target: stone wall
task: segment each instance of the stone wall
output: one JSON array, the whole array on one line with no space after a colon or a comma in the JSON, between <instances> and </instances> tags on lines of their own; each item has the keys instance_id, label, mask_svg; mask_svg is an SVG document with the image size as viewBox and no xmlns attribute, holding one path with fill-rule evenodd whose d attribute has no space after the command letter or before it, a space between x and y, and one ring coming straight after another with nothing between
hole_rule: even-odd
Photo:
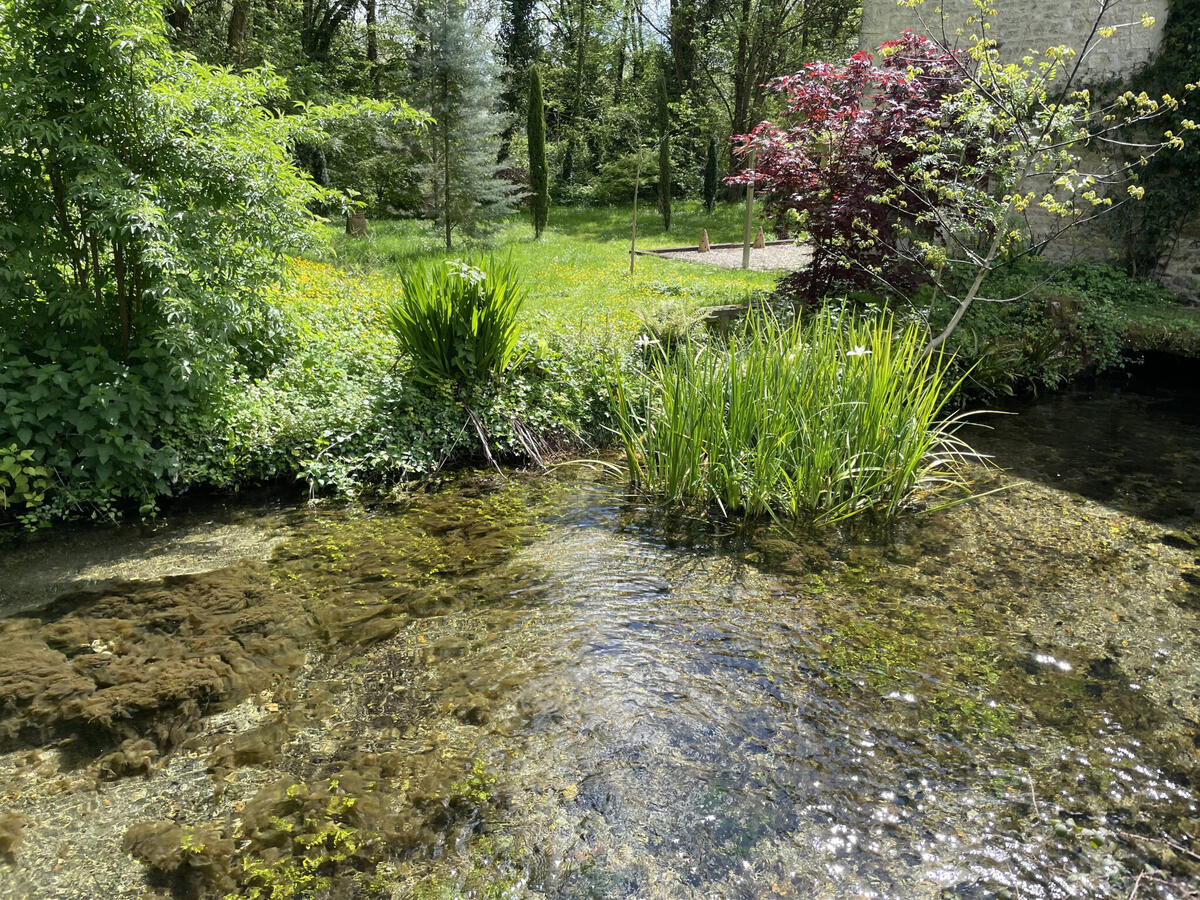
<instances>
[{"instance_id":1,"label":"stone wall","mask_svg":"<svg viewBox=\"0 0 1200 900\"><path fill-rule=\"evenodd\" d=\"M1200 220L1194 219L1181 230L1176 243L1164 260L1160 260L1160 271L1156 276L1156 280L1165 287L1180 296L1188 299L1194 304L1200 304Z\"/></svg>"},{"instance_id":2,"label":"stone wall","mask_svg":"<svg viewBox=\"0 0 1200 900\"><path fill-rule=\"evenodd\" d=\"M996 0L991 32L1005 58L1017 58L1031 51L1043 52L1047 47L1065 44L1078 49L1086 41L1100 8L1098 0ZM1084 62L1085 81L1094 81L1128 76L1147 63L1159 47L1167 15L1168 0L1117 0L1105 15L1103 25L1117 25L1127 22L1137 23L1133 27L1121 28L1110 38L1101 40ZM940 38L945 35L949 44L963 46L972 31L978 31L978 24L968 25L967 18L975 11L971 0L928 0L920 6L910 9L892 0L864 0L860 46L871 51L883 41L895 38L906 28ZM1144 12L1156 19L1153 27L1145 28L1139 23Z\"/></svg>"}]
</instances>

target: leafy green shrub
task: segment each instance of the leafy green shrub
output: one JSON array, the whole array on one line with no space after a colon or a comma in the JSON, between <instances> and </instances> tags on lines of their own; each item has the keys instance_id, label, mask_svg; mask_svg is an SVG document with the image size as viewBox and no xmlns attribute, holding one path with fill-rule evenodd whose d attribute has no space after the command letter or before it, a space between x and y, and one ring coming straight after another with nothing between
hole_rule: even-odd
<instances>
[{"instance_id":1,"label":"leafy green shrub","mask_svg":"<svg viewBox=\"0 0 1200 900\"><path fill-rule=\"evenodd\" d=\"M709 336L702 326L703 314L684 302L672 299L664 299L655 303L647 303L638 314L642 333L637 343L652 354L656 348L669 352L679 348L705 342Z\"/></svg>"},{"instance_id":2,"label":"leafy green shrub","mask_svg":"<svg viewBox=\"0 0 1200 900\"><path fill-rule=\"evenodd\" d=\"M312 244L321 230L309 207L338 201L295 167L295 145L327 142L331 126L365 114L390 129L422 118L402 103L344 102L289 112L287 81L267 69L240 72L205 65L171 47L161 5L153 0L95 0L86 4L13 0L0 5L0 259L0 447L16 446L21 463L50 472L48 490L28 494L24 516L30 523L73 514L113 515L130 503L148 513L175 482L180 465L175 443L186 417L200 417L195 430L202 433L223 385L241 372L261 376L288 354L291 336L262 299L278 282L285 254Z\"/></svg>"},{"instance_id":3,"label":"leafy green shrub","mask_svg":"<svg viewBox=\"0 0 1200 900\"><path fill-rule=\"evenodd\" d=\"M177 350L194 355L221 353L247 305L277 276L284 251L311 243L318 231L308 205L328 195L295 167L291 150L296 137L321 138L311 120L274 111L287 94L286 80L265 70L240 74L205 66L169 47L161 5L150 0L96 0L82 17L74 4L15 0L0 9L0 207L0 282L6 285L0 311L7 334L37 345L46 322L122 359L141 344L174 342Z\"/></svg>"},{"instance_id":4,"label":"leafy green shrub","mask_svg":"<svg viewBox=\"0 0 1200 900\"><path fill-rule=\"evenodd\" d=\"M179 470L178 449L162 436L195 407L188 383L175 363L162 354L140 353L128 364L112 359L101 347L72 347L52 338L35 351L10 341L0 345L0 395L5 399L0 411L0 432L4 446L15 446L24 465L42 471L37 489L25 496L27 523L34 524L75 515L115 518L124 505L136 506L144 515L154 510L157 496L169 492Z\"/></svg>"},{"instance_id":5,"label":"leafy green shrub","mask_svg":"<svg viewBox=\"0 0 1200 900\"><path fill-rule=\"evenodd\" d=\"M638 171L640 154L640 170L639 197L645 200L652 200L657 194L655 175L657 164L657 154L647 148L634 153L629 153L603 165L597 175L592 179L587 196L576 200L600 204L626 204L632 201Z\"/></svg>"},{"instance_id":6,"label":"leafy green shrub","mask_svg":"<svg viewBox=\"0 0 1200 900\"><path fill-rule=\"evenodd\" d=\"M1030 258L993 272L984 282L981 296L1021 298L1006 303L977 303L968 311L947 347L957 357L960 370L967 373L967 389L982 394L1010 393L1020 383L1053 388L1083 373L1103 371L1121 364L1127 329L1127 311L1134 306L1166 304L1171 295L1147 280L1134 278L1108 266L1085 263L1058 270L1039 258ZM937 331L953 313L953 305L945 300L934 304L928 320Z\"/></svg>"},{"instance_id":7,"label":"leafy green shrub","mask_svg":"<svg viewBox=\"0 0 1200 900\"><path fill-rule=\"evenodd\" d=\"M244 378L232 384L210 414L187 417L176 438L182 457L181 482L229 487L242 483L276 479L301 480L314 492L355 497L366 489L432 475L444 466L476 459L480 448L461 399L448 381L433 386L417 378L414 361L407 357L396 358L396 343L388 332L354 311L367 304L366 286L330 276L307 288L322 295L315 305L300 309L293 327L304 326L293 353L262 378ZM504 379L476 386L471 401L497 458L522 461L527 455L514 422L520 423L550 449L608 442L615 426L607 393L607 378L615 369L631 373L635 364L631 348L616 337L554 330L542 323L536 335L522 337L516 353L521 361L510 367ZM368 289L387 290L386 285L371 285Z\"/></svg>"},{"instance_id":8,"label":"leafy green shrub","mask_svg":"<svg viewBox=\"0 0 1200 900\"><path fill-rule=\"evenodd\" d=\"M50 485L50 469L35 464L35 454L33 450L22 450L15 443L5 447L0 447L0 510L6 510L19 505L27 508L35 508L41 504Z\"/></svg>"},{"instance_id":9,"label":"leafy green shrub","mask_svg":"<svg viewBox=\"0 0 1200 900\"><path fill-rule=\"evenodd\" d=\"M663 358L647 376L649 401L642 403L630 396L630 381L618 377L613 384L613 398L632 482L674 504L714 506L724 512L836 521L870 509L892 515L921 491L956 482L950 464L969 451L955 436L957 418L942 419L942 412L956 385L949 377L947 359L921 353L926 332L915 325L896 332L889 317L864 318L827 313L787 328L763 313L753 316L726 350L704 348Z\"/></svg>"},{"instance_id":10,"label":"leafy green shrub","mask_svg":"<svg viewBox=\"0 0 1200 900\"><path fill-rule=\"evenodd\" d=\"M465 390L503 375L518 358L519 325L516 319L527 294L511 261L501 262L491 256L474 261L416 265L401 276L403 295L388 306L385 315L401 349L413 357L416 377L430 385L449 382Z\"/></svg>"}]
</instances>

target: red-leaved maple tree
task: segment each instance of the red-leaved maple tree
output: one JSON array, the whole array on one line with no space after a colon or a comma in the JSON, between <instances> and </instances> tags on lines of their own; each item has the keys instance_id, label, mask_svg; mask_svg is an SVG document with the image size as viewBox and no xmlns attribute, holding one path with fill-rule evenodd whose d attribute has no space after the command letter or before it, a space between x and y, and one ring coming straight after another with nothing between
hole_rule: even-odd
<instances>
[{"instance_id":1,"label":"red-leaved maple tree","mask_svg":"<svg viewBox=\"0 0 1200 900\"><path fill-rule=\"evenodd\" d=\"M932 201L919 195L918 181L911 176L923 133L953 125L939 120L944 98L962 89L961 66L940 46L907 30L900 39L880 45L878 66L870 53L858 51L842 64L811 62L800 73L775 79L770 86L785 96L785 113L778 122L764 121L748 134L735 137L735 153L754 160L753 166L728 179L732 183L752 183L764 194L765 208L782 234L802 228L814 253L810 265L792 277L791 289L804 301L815 302L839 285L906 291L926 273L894 249L913 228L915 208Z\"/></svg>"}]
</instances>

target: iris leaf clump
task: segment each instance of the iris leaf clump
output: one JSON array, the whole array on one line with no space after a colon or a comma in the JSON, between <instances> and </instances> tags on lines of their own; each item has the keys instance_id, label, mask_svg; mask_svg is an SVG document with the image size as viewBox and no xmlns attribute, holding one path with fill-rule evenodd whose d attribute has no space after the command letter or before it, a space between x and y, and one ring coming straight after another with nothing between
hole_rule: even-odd
<instances>
[{"instance_id":1,"label":"iris leaf clump","mask_svg":"<svg viewBox=\"0 0 1200 900\"><path fill-rule=\"evenodd\" d=\"M433 384L451 382L464 390L499 379L519 360L520 325L517 319L527 293L512 263L487 257L470 261L455 260L414 266L401 274L402 295L386 307L386 319L402 350L413 359L415 378Z\"/></svg>"},{"instance_id":2,"label":"iris leaf clump","mask_svg":"<svg viewBox=\"0 0 1200 900\"><path fill-rule=\"evenodd\" d=\"M956 463L974 455L956 434L964 416L947 414L947 403L959 383L948 374L948 357L923 352L926 336L920 327L897 327L889 317L859 317L843 310L824 313L805 322L785 326L767 314L754 314L727 347L701 346L661 357L648 369L649 392L635 392L628 378L615 380L611 393L632 484L674 505L714 507L725 513L830 522L871 510L890 517L921 494L961 483Z\"/></svg>"}]
</instances>

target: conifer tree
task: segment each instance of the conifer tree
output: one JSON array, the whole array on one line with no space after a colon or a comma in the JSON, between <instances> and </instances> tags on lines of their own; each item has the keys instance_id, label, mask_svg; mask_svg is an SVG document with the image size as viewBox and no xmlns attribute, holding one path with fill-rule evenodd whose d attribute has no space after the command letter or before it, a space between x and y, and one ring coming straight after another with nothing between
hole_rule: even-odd
<instances>
[{"instance_id":1,"label":"conifer tree","mask_svg":"<svg viewBox=\"0 0 1200 900\"><path fill-rule=\"evenodd\" d=\"M527 117L527 133L532 216L535 236L540 237L547 221L549 201L545 115L541 77L537 67L533 65L530 69Z\"/></svg>"},{"instance_id":2,"label":"conifer tree","mask_svg":"<svg viewBox=\"0 0 1200 900\"><path fill-rule=\"evenodd\" d=\"M486 40L481 28L469 19L465 0L426 0L417 19L417 44L412 57L412 72L420 103L436 120L428 127L423 182L427 208L444 231L445 246L451 249L454 230L472 234L486 222L512 212L516 189L498 177L497 152L502 122L493 111L497 108L497 70L489 55L480 51Z\"/></svg>"},{"instance_id":3,"label":"conifer tree","mask_svg":"<svg viewBox=\"0 0 1200 900\"><path fill-rule=\"evenodd\" d=\"M715 137L710 137L703 179L703 198L706 210L711 214L714 209L718 185L717 143Z\"/></svg>"},{"instance_id":4,"label":"conifer tree","mask_svg":"<svg viewBox=\"0 0 1200 900\"><path fill-rule=\"evenodd\" d=\"M669 135L670 127L670 116L666 80L664 75L660 72L657 83L657 104L659 135L659 161L658 202L664 225L664 230L669 232L671 223L671 164Z\"/></svg>"}]
</instances>

